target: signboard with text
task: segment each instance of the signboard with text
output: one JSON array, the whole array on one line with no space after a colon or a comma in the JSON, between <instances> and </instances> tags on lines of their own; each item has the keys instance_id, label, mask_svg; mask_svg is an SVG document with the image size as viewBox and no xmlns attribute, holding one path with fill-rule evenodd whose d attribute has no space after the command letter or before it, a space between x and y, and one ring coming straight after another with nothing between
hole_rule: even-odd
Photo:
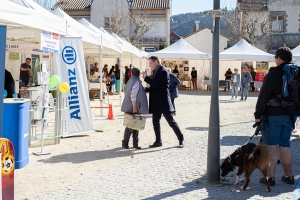
<instances>
[{"instance_id":1,"label":"signboard with text","mask_svg":"<svg viewBox=\"0 0 300 200\"><path fill-rule=\"evenodd\" d=\"M41 34L41 50L45 52L50 52L55 54L59 54L60 40L60 36L57 34L49 32L43 31Z\"/></svg>"},{"instance_id":2,"label":"signboard with text","mask_svg":"<svg viewBox=\"0 0 300 200\"><path fill-rule=\"evenodd\" d=\"M9 59L12 60L20 60L19 55L19 53L14 53L10 52L9 55Z\"/></svg>"},{"instance_id":3,"label":"signboard with text","mask_svg":"<svg viewBox=\"0 0 300 200\"><path fill-rule=\"evenodd\" d=\"M255 80L259 82L263 82L265 75L265 73L263 72L256 72Z\"/></svg>"}]
</instances>

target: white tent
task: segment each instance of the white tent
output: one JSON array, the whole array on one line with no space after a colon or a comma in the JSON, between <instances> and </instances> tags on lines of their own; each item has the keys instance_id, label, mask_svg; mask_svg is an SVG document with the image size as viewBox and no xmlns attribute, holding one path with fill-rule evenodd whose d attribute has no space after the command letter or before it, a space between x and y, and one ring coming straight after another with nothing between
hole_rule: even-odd
<instances>
[{"instance_id":1,"label":"white tent","mask_svg":"<svg viewBox=\"0 0 300 200\"><path fill-rule=\"evenodd\" d=\"M122 51L125 52L133 53L131 54L134 55L140 58L142 57L140 50L139 50L131 44L124 39L123 39L115 34L113 33L111 34L122 47Z\"/></svg>"},{"instance_id":2,"label":"white tent","mask_svg":"<svg viewBox=\"0 0 300 200\"><path fill-rule=\"evenodd\" d=\"M300 45L298 46L292 50L293 58L293 60L294 58L296 62L300 62Z\"/></svg>"},{"instance_id":3,"label":"white tent","mask_svg":"<svg viewBox=\"0 0 300 200\"><path fill-rule=\"evenodd\" d=\"M89 22L84 18L78 21L79 23L93 31L97 34L99 34L102 38L102 43L103 47L114 50L116 54L118 51L118 53L122 52L121 46L115 42L113 38L108 34L108 35L104 33L97 28L92 24ZM117 58L119 55L120 54L117 54ZM111 53L113 53L112 51Z\"/></svg>"},{"instance_id":4,"label":"white tent","mask_svg":"<svg viewBox=\"0 0 300 200\"><path fill-rule=\"evenodd\" d=\"M59 8L55 8L57 9L51 11L52 13L61 18L65 20L66 20L66 34L67 36L76 37L82 37L82 38L84 49L97 49L100 44L100 35L87 28L75 20Z\"/></svg>"},{"instance_id":5,"label":"white tent","mask_svg":"<svg viewBox=\"0 0 300 200\"><path fill-rule=\"evenodd\" d=\"M10 1L6 0L0 0L0 23L8 26L7 32L7 36L8 40L16 41L21 40L24 42L40 42L40 35L42 30L59 34L64 35L66 34L65 24L65 20L54 18L56 17L47 16L36 10L32 8L22 6ZM33 6L35 4L32 2Z\"/></svg>"},{"instance_id":6,"label":"white tent","mask_svg":"<svg viewBox=\"0 0 300 200\"><path fill-rule=\"evenodd\" d=\"M159 51L153 52L154 53L149 53L149 56L156 56L159 58L179 59L191 59L195 60L202 59L210 59L211 57L211 55L207 53L202 53L204 52L199 51L187 43L184 39L180 39L175 43L166 48Z\"/></svg>"},{"instance_id":7,"label":"white tent","mask_svg":"<svg viewBox=\"0 0 300 200\"><path fill-rule=\"evenodd\" d=\"M255 47L251 45L243 39L238 42L238 43L226 50L220 53L220 60L237 60L256 61L273 61L274 59L274 55L270 54L258 49Z\"/></svg>"}]
</instances>

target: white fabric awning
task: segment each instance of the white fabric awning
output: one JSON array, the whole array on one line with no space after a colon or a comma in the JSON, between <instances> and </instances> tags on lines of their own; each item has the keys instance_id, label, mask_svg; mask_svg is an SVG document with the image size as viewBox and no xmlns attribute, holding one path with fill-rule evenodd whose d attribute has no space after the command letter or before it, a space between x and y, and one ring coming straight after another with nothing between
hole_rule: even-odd
<instances>
[{"instance_id":1,"label":"white fabric awning","mask_svg":"<svg viewBox=\"0 0 300 200\"><path fill-rule=\"evenodd\" d=\"M115 39L121 46L122 47L122 51L125 52L131 53L140 58L142 57L141 52L135 47L124 39L120 38L120 37L113 33L110 34L115 38Z\"/></svg>"},{"instance_id":2,"label":"white fabric awning","mask_svg":"<svg viewBox=\"0 0 300 200\"><path fill-rule=\"evenodd\" d=\"M113 38L111 36L104 33L92 24L85 19L83 18L77 22L79 22L81 24L93 31L101 36L102 36L102 46L120 53L121 52L122 52L121 46L115 42Z\"/></svg>"},{"instance_id":3,"label":"white fabric awning","mask_svg":"<svg viewBox=\"0 0 300 200\"><path fill-rule=\"evenodd\" d=\"M149 56L157 56L160 60L161 58L176 59L196 59L194 60L203 59L210 59L211 57L211 55L210 54L199 51L187 43L184 39L180 39L175 43L166 48L159 51L149 53L148 57Z\"/></svg>"},{"instance_id":4,"label":"white fabric awning","mask_svg":"<svg viewBox=\"0 0 300 200\"><path fill-rule=\"evenodd\" d=\"M298 46L292 50L293 58L294 59L296 60L294 61L300 62L300 45Z\"/></svg>"},{"instance_id":5,"label":"white fabric awning","mask_svg":"<svg viewBox=\"0 0 300 200\"><path fill-rule=\"evenodd\" d=\"M238 42L238 43L226 50L220 53L220 60L237 60L256 61L273 61L274 59L274 55L270 54L258 49L255 47L251 45L243 39Z\"/></svg>"},{"instance_id":6,"label":"white fabric awning","mask_svg":"<svg viewBox=\"0 0 300 200\"><path fill-rule=\"evenodd\" d=\"M37 6L34 2L30 2L31 7L24 7L24 5L19 5L13 2L6 0L0 0L0 23L8 25L7 34L7 38L12 41L21 40L25 42L38 42L40 38L41 31L45 31L55 33L62 35L66 34L65 26L61 26L66 22L62 19L58 19L54 17L52 18L48 10L44 12L46 14L41 14L41 12L37 10ZM50 16L47 16L47 12L48 12Z\"/></svg>"}]
</instances>

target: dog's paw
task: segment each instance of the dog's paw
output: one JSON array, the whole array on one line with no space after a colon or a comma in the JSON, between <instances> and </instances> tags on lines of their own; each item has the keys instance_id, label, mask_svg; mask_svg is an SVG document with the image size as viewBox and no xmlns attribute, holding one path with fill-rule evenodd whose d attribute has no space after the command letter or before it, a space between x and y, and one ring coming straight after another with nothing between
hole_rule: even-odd
<instances>
[{"instance_id":1,"label":"dog's paw","mask_svg":"<svg viewBox=\"0 0 300 200\"><path fill-rule=\"evenodd\" d=\"M236 185L240 184L239 183L239 181L237 181L233 184Z\"/></svg>"},{"instance_id":2,"label":"dog's paw","mask_svg":"<svg viewBox=\"0 0 300 200\"><path fill-rule=\"evenodd\" d=\"M240 178L239 180L240 182L244 182L245 180L245 178Z\"/></svg>"}]
</instances>

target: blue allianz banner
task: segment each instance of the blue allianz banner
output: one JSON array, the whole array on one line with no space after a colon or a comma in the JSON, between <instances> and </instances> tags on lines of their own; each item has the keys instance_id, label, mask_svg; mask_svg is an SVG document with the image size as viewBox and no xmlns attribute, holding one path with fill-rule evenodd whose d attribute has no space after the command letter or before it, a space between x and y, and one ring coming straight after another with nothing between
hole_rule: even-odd
<instances>
[{"instance_id":1,"label":"blue allianz banner","mask_svg":"<svg viewBox=\"0 0 300 200\"><path fill-rule=\"evenodd\" d=\"M3 119L3 106L4 88L4 82L5 66L5 62L6 44L6 26L2 25L0 25L0 127L2 127ZM2 135L2 128L0 128L0 135Z\"/></svg>"},{"instance_id":2,"label":"blue allianz banner","mask_svg":"<svg viewBox=\"0 0 300 200\"><path fill-rule=\"evenodd\" d=\"M64 96L68 103L68 111L63 112L63 117L66 121L67 133L64 133L63 136L67 136L89 132L93 132L93 127L88 89L85 67L83 47L81 38L66 37L62 37L60 41L60 54L54 55L54 70L56 75L60 77L61 82L65 82L69 84L70 89Z\"/></svg>"}]
</instances>

